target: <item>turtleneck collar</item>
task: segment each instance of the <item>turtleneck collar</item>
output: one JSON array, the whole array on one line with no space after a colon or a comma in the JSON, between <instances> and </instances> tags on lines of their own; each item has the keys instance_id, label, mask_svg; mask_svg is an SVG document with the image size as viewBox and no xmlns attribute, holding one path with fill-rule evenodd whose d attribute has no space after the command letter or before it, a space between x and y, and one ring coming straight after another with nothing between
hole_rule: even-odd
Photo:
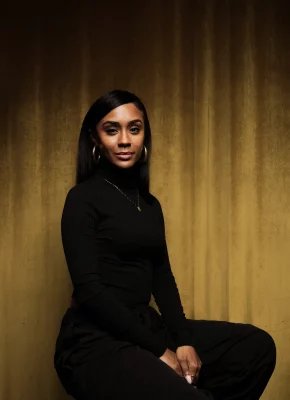
<instances>
[{"instance_id":1,"label":"turtleneck collar","mask_svg":"<svg viewBox=\"0 0 290 400\"><path fill-rule=\"evenodd\" d=\"M99 176L101 176L121 188L137 188L139 179L139 168L136 163L133 167L127 168L122 168L117 166L109 161L106 157L102 157L99 162L96 172Z\"/></svg>"}]
</instances>

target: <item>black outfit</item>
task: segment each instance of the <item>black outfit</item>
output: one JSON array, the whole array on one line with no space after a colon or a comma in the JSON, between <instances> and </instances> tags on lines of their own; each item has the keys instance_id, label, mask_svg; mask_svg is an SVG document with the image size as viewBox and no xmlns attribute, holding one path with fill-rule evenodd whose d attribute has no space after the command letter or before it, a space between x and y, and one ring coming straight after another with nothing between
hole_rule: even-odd
<instances>
[{"instance_id":1,"label":"black outfit","mask_svg":"<svg viewBox=\"0 0 290 400\"><path fill-rule=\"evenodd\" d=\"M87 181L72 188L68 194L63 211L61 228L64 250L74 288L73 297L73 306L68 309L63 319L56 345L55 366L63 386L76 400L117 399L121 398L132 399L202 400L208 398L219 400L254 400L260 397L273 371L275 364L275 346L271 337L265 332L251 325L211 321L195 321L186 319L184 314L175 280L172 274L167 250L163 215L160 203L153 195L140 192L141 213L132 202L137 203L138 167L122 169L103 159L98 169ZM203 363L197 389L190 385L158 358L169 348L174 350L181 345L190 345L195 347ZM161 315L148 305L153 294ZM108 182L118 186L132 201L127 198Z\"/></svg>"}]
</instances>

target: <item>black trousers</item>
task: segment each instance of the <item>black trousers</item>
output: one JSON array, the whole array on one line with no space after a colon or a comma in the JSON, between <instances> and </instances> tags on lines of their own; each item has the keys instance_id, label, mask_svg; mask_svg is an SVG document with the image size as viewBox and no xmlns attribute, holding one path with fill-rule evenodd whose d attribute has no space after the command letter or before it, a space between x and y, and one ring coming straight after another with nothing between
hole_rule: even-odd
<instances>
[{"instance_id":1,"label":"black trousers","mask_svg":"<svg viewBox=\"0 0 290 400\"><path fill-rule=\"evenodd\" d=\"M276 359L276 348L273 340L268 333L251 325L214 321L188 320L188 326L191 331L195 347L202 361L202 367L197 388L190 385L172 369L151 353L133 344L119 340L104 332L96 334L97 330L95 325L82 316L80 312L69 308L63 319L56 346L55 361L55 368L62 383L67 392L77 400L117 400L122 399L131 400L204 400L208 399L221 400L255 400L259 399L267 384L274 370ZM168 347L174 350L174 346L169 338Z\"/></svg>"}]
</instances>

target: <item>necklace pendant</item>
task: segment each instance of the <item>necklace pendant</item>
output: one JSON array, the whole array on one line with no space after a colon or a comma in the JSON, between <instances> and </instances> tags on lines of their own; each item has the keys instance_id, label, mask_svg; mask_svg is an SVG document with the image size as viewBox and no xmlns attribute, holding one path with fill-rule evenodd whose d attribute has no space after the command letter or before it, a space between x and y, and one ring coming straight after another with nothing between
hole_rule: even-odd
<instances>
[{"instance_id":1,"label":"necklace pendant","mask_svg":"<svg viewBox=\"0 0 290 400\"><path fill-rule=\"evenodd\" d=\"M141 212L141 208L139 206L137 207L140 212Z\"/></svg>"}]
</instances>

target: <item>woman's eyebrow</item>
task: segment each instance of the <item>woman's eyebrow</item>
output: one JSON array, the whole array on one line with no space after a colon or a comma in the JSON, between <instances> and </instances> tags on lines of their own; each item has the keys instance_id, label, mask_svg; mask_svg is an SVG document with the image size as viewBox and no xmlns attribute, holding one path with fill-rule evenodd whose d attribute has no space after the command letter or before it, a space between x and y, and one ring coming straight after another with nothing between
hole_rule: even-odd
<instances>
[{"instance_id":1,"label":"woman's eyebrow","mask_svg":"<svg viewBox=\"0 0 290 400\"><path fill-rule=\"evenodd\" d=\"M120 127L120 123L116 121L105 121L102 126L104 127L108 126L106 125ZM142 125L142 120L138 119L136 119L131 121L127 124L129 125L132 125L137 123L141 123Z\"/></svg>"},{"instance_id":2,"label":"woman's eyebrow","mask_svg":"<svg viewBox=\"0 0 290 400\"><path fill-rule=\"evenodd\" d=\"M105 127L107 125L120 126L120 123L115 121L106 121L103 123L103 127Z\"/></svg>"},{"instance_id":3,"label":"woman's eyebrow","mask_svg":"<svg viewBox=\"0 0 290 400\"><path fill-rule=\"evenodd\" d=\"M141 123L142 125L142 120L138 119L137 119L130 121L128 124L128 125L132 125L137 123Z\"/></svg>"}]
</instances>

